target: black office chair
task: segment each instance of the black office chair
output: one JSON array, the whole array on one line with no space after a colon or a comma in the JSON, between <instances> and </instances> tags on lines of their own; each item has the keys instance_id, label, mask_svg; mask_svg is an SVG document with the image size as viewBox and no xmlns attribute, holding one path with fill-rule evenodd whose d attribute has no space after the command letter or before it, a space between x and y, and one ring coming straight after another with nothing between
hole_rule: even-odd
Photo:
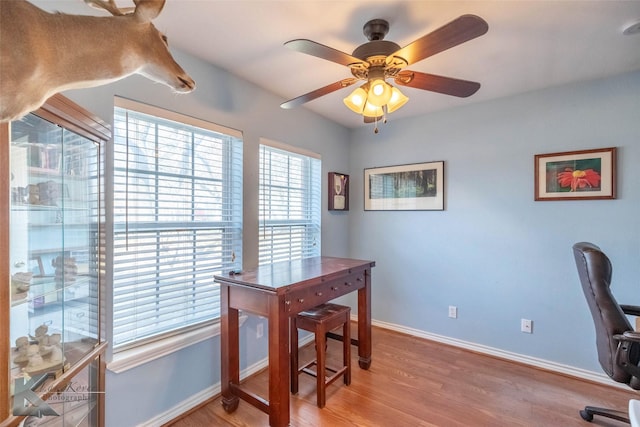
<instances>
[{"instance_id":1,"label":"black office chair","mask_svg":"<svg viewBox=\"0 0 640 427\"><path fill-rule=\"evenodd\" d=\"M601 367L610 378L617 382L626 384L634 390L640 389L640 333L635 332L625 314L640 316L640 306L619 305L610 290L612 267L610 260L596 245L585 242L573 244L573 251L578 272L584 293L593 318L596 331L596 341L598 357ZM585 421L592 421L594 414L630 423L627 412L588 406L579 412L581 416Z\"/></svg>"}]
</instances>

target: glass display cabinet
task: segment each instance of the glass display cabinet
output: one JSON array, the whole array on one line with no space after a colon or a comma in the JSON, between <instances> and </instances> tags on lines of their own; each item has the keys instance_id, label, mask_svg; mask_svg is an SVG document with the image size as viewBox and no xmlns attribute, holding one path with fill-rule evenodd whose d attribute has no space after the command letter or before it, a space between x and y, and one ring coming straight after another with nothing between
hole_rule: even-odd
<instances>
[{"instance_id":1,"label":"glass display cabinet","mask_svg":"<svg viewBox=\"0 0 640 427\"><path fill-rule=\"evenodd\" d=\"M0 276L4 282L1 286L0 332L5 349L0 362L9 368L1 370L0 418L2 425L49 426L102 426L103 410L104 370L102 358L106 344L101 338L101 244L103 219L102 192L102 150L110 135L108 127L90 114L61 95L55 95L39 110L20 119L0 126L1 213Z\"/></svg>"}]
</instances>

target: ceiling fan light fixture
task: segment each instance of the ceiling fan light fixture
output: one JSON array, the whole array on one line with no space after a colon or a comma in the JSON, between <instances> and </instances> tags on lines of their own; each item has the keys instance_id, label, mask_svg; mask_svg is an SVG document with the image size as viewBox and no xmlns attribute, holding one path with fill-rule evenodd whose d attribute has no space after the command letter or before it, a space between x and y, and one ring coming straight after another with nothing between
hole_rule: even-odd
<instances>
[{"instance_id":1,"label":"ceiling fan light fixture","mask_svg":"<svg viewBox=\"0 0 640 427\"><path fill-rule=\"evenodd\" d=\"M391 86L391 96L388 103L386 105L388 114L397 110L401 107L408 102L409 98L402 93L398 88Z\"/></svg>"},{"instance_id":2,"label":"ceiling fan light fixture","mask_svg":"<svg viewBox=\"0 0 640 427\"><path fill-rule=\"evenodd\" d=\"M281 108L291 108L305 103L342 89L359 81L366 82L343 100L344 104L357 114L364 115L364 123L376 122L376 133L378 119L386 123L386 115L397 110L408 102L408 98L385 80L394 78L395 84L458 97L467 97L473 95L480 87L480 83L408 70L406 68L437 53L444 51L481 36L487 32L489 27L485 20L473 14L465 14L402 47L392 41L383 40L389 29L389 22L382 19L369 20L362 29L369 41L355 48L352 55L308 39L296 39L286 42L285 46L294 50L348 67L353 77L340 80L292 99L281 104ZM625 30L625 35L639 32L638 23Z\"/></svg>"},{"instance_id":3,"label":"ceiling fan light fixture","mask_svg":"<svg viewBox=\"0 0 640 427\"><path fill-rule=\"evenodd\" d=\"M392 95L391 86L387 83L382 78L371 80L370 85L367 101L375 106L380 107L388 103Z\"/></svg>"},{"instance_id":4,"label":"ceiling fan light fixture","mask_svg":"<svg viewBox=\"0 0 640 427\"><path fill-rule=\"evenodd\" d=\"M343 99L344 104L352 111L358 114L362 114L366 104L367 100L367 92L362 88L364 87L359 87L352 92L349 96Z\"/></svg>"}]
</instances>

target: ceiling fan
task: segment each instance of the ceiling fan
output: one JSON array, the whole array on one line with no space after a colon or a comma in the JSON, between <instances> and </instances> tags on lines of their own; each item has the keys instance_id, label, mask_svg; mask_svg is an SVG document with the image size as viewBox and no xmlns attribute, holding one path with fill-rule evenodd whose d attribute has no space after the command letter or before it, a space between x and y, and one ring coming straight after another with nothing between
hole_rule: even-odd
<instances>
[{"instance_id":1,"label":"ceiling fan","mask_svg":"<svg viewBox=\"0 0 640 427\"><path fill-rule=\"evenodd\" d=\"M485 34L488 30L488 23L478 16L468 14L461 16L445 25L401 48L398 44L383 39L389 29L389 23L382 19L372 19L363 26L363 32L369 41L357 47L351 55L307 39L297 39L286 42L285 46L296 51L317 57L349 67L353 77L343 79L280 104L282 108L290 109L361 81L366 81L343 101L353 111L364 116L365 122L373 122L396 110L406 103L408 99L395 87L385 82L392 78L397 85L415 88L460 97L469 97L480 88L480 83L408 70L404 68L421 60Z\"/></svg>"}]
</instances>

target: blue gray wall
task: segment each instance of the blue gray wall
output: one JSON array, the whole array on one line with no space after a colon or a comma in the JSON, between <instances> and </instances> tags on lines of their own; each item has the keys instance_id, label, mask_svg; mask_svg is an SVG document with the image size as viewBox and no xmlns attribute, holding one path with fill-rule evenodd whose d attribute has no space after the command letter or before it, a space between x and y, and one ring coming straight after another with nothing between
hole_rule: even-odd
<instances>
[{"instance_id":1,"label":"blue gray wall","mask_svg":"<svg viewBox=\"0 0 640 427\"><path fill-rule=\"evenodd\" d=\"M349 218L351 256L377 260L373 275L373 319L601 373L596 357L594 328L579 284L571 247L577 241L590 241L599 245L610 257L614 266L613 291L620 301L640 305L640 189L636 172L640 159L640 71L614 78L549 89L405 120L390 120L375 136L369 128L358 129L351 137L352 211ZM618 199L599 201L534 201L534 154L618 146ZM445 164L445 211L395 212L363 211L363 168L442 160ZM533 319L533 335L520 333L520 318ZM458 306L458 319L448 319L448 305Z\"/></svg>"},{"instance_id":2,"label":"blue gray wall","mask_svg":"<svg viewBox=\"0 0 640 427\"><path fill-rule=\"evenodd\" d=\"M370 127L350 131L303 109L282 111L279 98L204 62L178 52L177 59L198 83L197 91L188 95L173 95L168 89L137 76L96 89L73 91L65 94L107 121L112 121L113 95L119 95L244 131L245 148L244 173L244 268L257 264L258 138L262 137L305 148L322 154L323 177L332 170L351 174L350 212L334 213L326 211L326 187L323 191L322 254L376 260L373 272L373 316L374 320L598 372L593 327L577 279L570 245L586 239L602 246L614 262L614 291L621 301L640 304L639 223L636 212L640 199L635 169L640 159L640 73L546 90L450 110L414 119L390 120L376 136ZM159 415L220 381L219 338L215 337L120 374L107 373L106 398L108 427L136 426ZM605 201L533 202L533 158L534 154L605 147L618 146L618 200ZM363 212L363 168L445 160L445 212ZM252 340L257 318L248 319L243 334L248 355L242 367L250 366L266 356L266 340ZM534 333L530 335L519 332L521 317L534 320ZM459 319L447 318L448 305L458 306Z\"/></svg>"}]
</instances>

